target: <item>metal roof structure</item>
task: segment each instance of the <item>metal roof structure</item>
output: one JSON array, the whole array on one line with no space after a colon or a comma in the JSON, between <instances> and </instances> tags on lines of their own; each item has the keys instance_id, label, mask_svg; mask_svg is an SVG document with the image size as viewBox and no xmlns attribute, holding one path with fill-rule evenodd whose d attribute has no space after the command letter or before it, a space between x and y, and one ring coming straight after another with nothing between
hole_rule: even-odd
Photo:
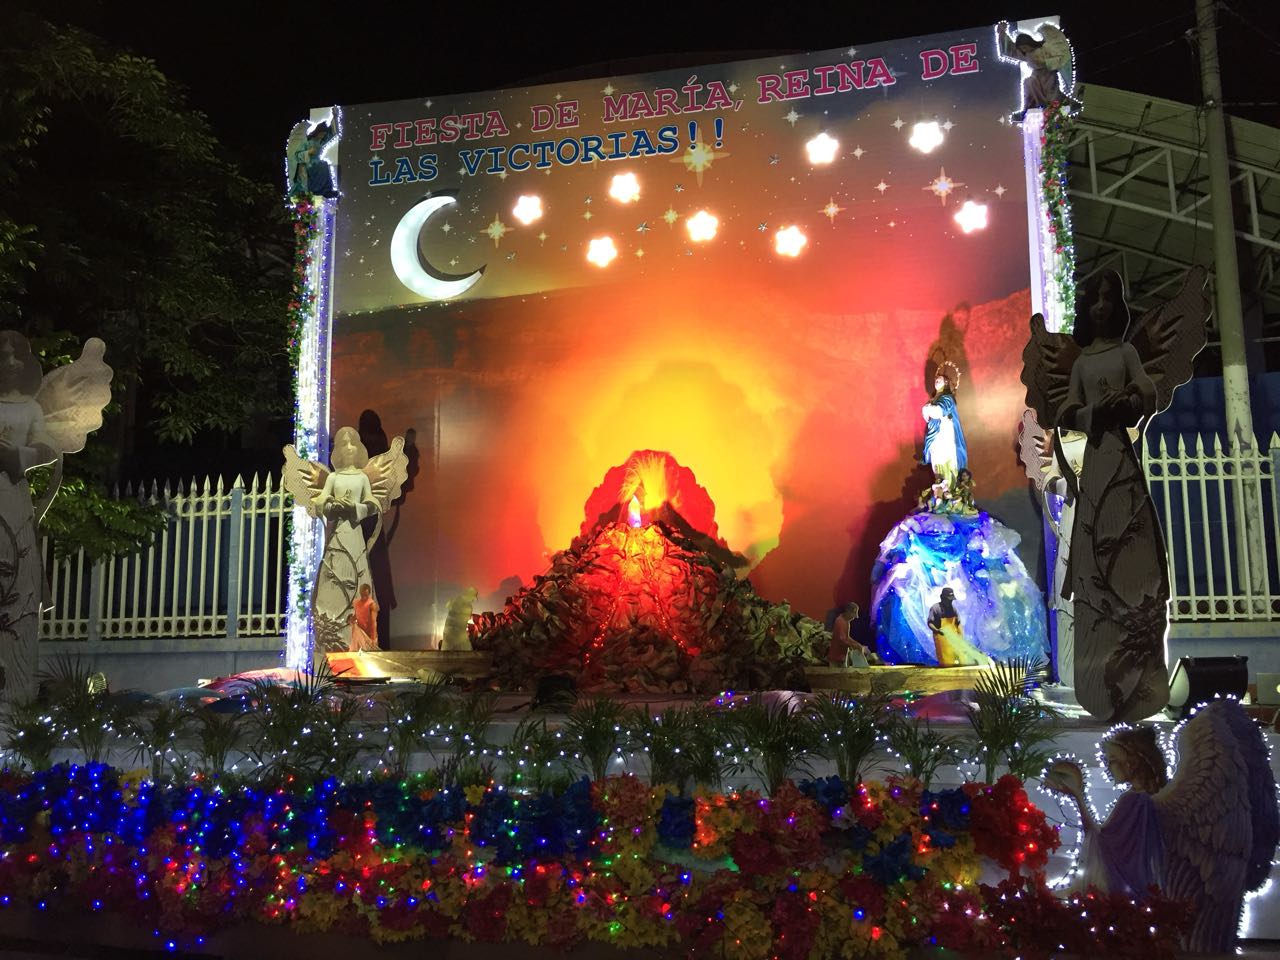
<instances>
[{"instance_id":1,"label":"metal roof structure","mask_svg":"<svg viewBox=\"0 0 1280 960\"><path fill-rule=\"evenodd\" d=\"M1069 194L1071 199L1078 278L1085 280L1103 268L1115 268L1125 279L1131 305L1143 310L1155 305L1193 263L1205 264L1215 284L1206 132L1200 107L1102 86L1088 85L1084 90L1084 109L1075 120L1070 146ZM1228 136L1243 309L1280 319L1280 129L1229 116Z\"/></svg>"}]
</instances>

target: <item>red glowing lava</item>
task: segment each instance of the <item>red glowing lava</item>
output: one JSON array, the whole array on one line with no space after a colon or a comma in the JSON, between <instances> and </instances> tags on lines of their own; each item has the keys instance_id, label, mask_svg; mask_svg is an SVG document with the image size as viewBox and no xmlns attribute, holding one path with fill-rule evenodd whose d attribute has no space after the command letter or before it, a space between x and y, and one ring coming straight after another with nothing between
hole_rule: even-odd
<instances>
[{"instance_id":1,"label":"red glowing lava","mask_svg":"<svg viewBox=\"0 0 1280 960\"><path fill-rule=\"evenodd\" d=\"M715 692L731 685L779 678L812 653L800 641L799 618L762 600L738 574L747 562L715 537L714 506L706 490L668 454L642 450L611 470L589 500L582 535L553 557L550 569L511 599L503 611L478 615L472 627L476 649L493 650L495 670L505 681L525 686L538 676L552 673L571 674L582 691Z\"/></svg>"}]
</instances>

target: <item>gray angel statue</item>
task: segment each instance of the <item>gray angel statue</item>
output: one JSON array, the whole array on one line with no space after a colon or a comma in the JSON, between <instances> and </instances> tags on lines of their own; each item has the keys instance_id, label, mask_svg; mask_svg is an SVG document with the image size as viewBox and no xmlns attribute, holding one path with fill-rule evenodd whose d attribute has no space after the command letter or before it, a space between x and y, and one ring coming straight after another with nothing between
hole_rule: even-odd
<instances>
[{"instance_id":1,"label":"gray angel statue","mask_svg":"<svg viewBox=\"0 0 1280 960\"><path fill-rule=\"evenodd\" d=\"M1234 948L1245 896L1266 884L1280 836L1280 815L1268 746L1260 729L1235 700L1226 699L1203 705L1181 729L1177 745L1178 763L1174 773L1152 727L1144 725L1114 729L1103 741L1102 754L1108 778L1127 788L1101 824L1095 822L1085 798L1083 772L1073 760L1055 760L1044 773L1044 786L1073 799L1080 813L1083 838L1076 886L1142 897L1154 886L1167 898L1188 903L1193 912L1193 924L1182 945L1189 953L1226 954Z\"/></svg>"},{"instance_id":2,"label":"gray angel statue","mask_svg":"<svg viewBox=\"0 0 1280 960\"><path fill-rule=\"evenodd\" d=\"M351 647L353 617L359 623L357 604L362 596L362 586L369 588L363 600L375 602L368 558L369 549L382 533L382 515L398 496L407 478L408 462L402 437L393 438L388 451L371 459L355 427L342 427L335 435L331 459L332 472L319 464L300 458L292 445L284 447L285 465L282 477L283 486L312 517L326 519L325 545L311 602L317 652L344 651ZM377 517L373 532L366 538L364 520Z\"/></svg>"},{"instance_id":3,"label":"gray angel statue","mask_svg":"<svg viewBox=\"0 0 1280 960\"><path fill-rule=\"evenodd\" d=\"M1083 346L1069 334L1049 334L1039 313L1031 318L1031 338L1023 353L1026 404L1053 439L1057 471L1064 479L1073 512L1066 569L1062 578L1061 595L1072 602L1074 625L1074 687L1077 700L1094 716L1110 723L1148 718L1167 704L1166 634L1170 591L1164 540L1130 430L1140 434L1151 417L1170 406L1174 390L1192 377L1192 361L1205 344L1209 304L1203 293L1206 275L1202 266L1190 269L1175 297L1131 324L1120 275L1104 270L1089 287L1075 326ZM1068 430L1085 436L1079 471L1073 468L1061 441Z\"/></svg>"},{"instance_id":4,"label":"gray angel statue","mask_svg":"<svg viewBox=\"0 0 1280 960\"><path fill-rule=\"evenodd\" d=\"M44 374L25 336L14 331L0 331L0 688L6 697L21 698L31 694L38 665L39 618L44 588L44 572L37 527L60 485L63 455L83 450L88 434L102 426L102 411L110 400L112 371L103 361L105 346L101 339L86 340L80 359ZM53 473L39 504L33 504L27 474L34 468L53 465Z\"/></svg>"}]
</instances>

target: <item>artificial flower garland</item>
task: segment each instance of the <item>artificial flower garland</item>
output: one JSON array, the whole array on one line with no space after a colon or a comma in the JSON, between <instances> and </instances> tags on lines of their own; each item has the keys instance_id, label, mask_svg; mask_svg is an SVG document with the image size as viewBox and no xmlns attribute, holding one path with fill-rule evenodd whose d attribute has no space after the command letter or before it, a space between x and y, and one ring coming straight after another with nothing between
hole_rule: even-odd
<instances>
[{"instance_id":1,"label":"artificial flower garland","mask_svg":"<svg viewBox=\"0 0 1280 960\"><path fill-rule=\"evenodd\" d=\"M1054 101L1043 112L1040 171L1043 194L1048 220L1048 230L1054 244L1055 259L1052 280L1064 309L1064 332L1072 332L1075 304L1075 259L1068 190L1068 178L1070 143L1072 128L1071 116L1061 101Z\"/></svg>"},{"instance_id":2,"label":"artificial flower garland","mask_svg":"<svg viewBox=\"0 0 1280 960\"><path fill-rule=\"evenodd\" d=\"M1163 901L1096 897L1089 904L1093 928L1075 920L1080 907L1049 892L1041 874L1058 837L1015 777L933 793L911 780L848 786L835 778L783 785L772 798L750 791L683 796L629 776L579 782L559 793L525 794L494 787L430 791L418 777L271 789L210 783L154 784L101 765L60 766L38 774L0 774L0 906L48 906L54 899L135 917L180 942L245 920L368 936L380 943L427 937L493 942L514 941L566 948L587 940L627 947L678 948L732 958L904 957L912 948L984 949L1044 957L1067 941L1080 951L1149 957L1173 955L1182 916ZM1005 879L998 888L978 886L982 857L994 862Z\"/></svg>"}]
</instances>

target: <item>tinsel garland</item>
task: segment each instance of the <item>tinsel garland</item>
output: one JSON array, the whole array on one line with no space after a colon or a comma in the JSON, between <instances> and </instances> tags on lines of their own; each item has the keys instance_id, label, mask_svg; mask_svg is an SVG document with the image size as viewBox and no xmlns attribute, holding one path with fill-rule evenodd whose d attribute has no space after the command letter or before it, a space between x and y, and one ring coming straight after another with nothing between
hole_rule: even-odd
<instances>
[{"instance_id":1,"label":"tinsel garland","mask_svg":"<svg viewBox=\"0 0 1280 960\"><path fill-rule=\"evenodd\" d=\"M294 436L298 455L307 460L318 453L309 449L298 427L301 398L299 381L302 344L308 323L312 320L316 305L316 293L309 281L314 243L321 233L319 207L310 197L295 197L288 202L293 224L295 245L291 294L288 306L288 351L292 377L292 392L294 400ZM297 569L292 510L285 514L286 569L297 579L296 604L291 616L305 620L310 617L312 583L309 575Z\"/></svg>"}]
</instances>

